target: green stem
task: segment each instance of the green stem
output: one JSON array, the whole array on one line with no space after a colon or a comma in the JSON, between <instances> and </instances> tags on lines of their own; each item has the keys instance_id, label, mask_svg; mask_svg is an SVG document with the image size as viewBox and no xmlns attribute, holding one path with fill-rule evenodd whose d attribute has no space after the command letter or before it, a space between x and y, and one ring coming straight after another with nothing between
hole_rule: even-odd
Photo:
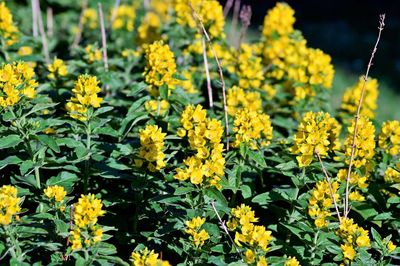
<instances>
[{"instance_id":1,"label":"green stem","mask_svg":"<svg viewBox=\"0 0 400 266\"><path fill-rule=\"evenodd\" d=\"M39 168L37 165L35 168L35 177L37 185L38 188L41 189L41 185L40 176Z\"/></svg>"},{"instance_id":2,"label":"green stem","mask_svg":"<svg viewBox=\"0 0 400 266\"><path fill-rule=\"evenodd\" d=\"M0 38L1 40L2 49L1 49L4 55L5 60L7 63L10 59L8 53L6 49L6 45L3 38Z\"/></svg>"},{"instance_id":3,"label":"green stem","mask_svg":"<svg viewBox=\"0 0 400 266\"><path fill-rule=\"evenodd\" d=\"M85 166L84 183L84 193L86 194L88 190L88 181L90 173L89 174L90 166L90 154L89 156L85 162ZM91 130L90 121L88 121L88 123L86 125L86 147L89 151L90 153L91 145Z\"/></svg>"},{"instance_id":4,"label":"green stem","mask_svg":"<svg viewBox=\"0 0 400 266\"><path fill-rule=\"evenodd\" d=\"M22 259L22 251L17 240L14 236L14 234L11 230L10 232L10 226L5 226L5 230L7 235L9 238L11 243L10 252L13 258L18 259L16 260L21 261ZM15 247L15 251L14 249Z\"/></svg>"}]
</instances>

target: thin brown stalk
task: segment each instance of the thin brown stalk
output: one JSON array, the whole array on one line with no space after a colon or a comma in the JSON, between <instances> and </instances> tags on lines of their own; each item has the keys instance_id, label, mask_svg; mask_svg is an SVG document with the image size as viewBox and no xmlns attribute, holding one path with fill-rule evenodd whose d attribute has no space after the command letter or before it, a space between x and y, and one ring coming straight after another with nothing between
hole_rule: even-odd
<instances>
[{"instance_id":1,"label":"thin brown stalk","mask_svg":"<svg viewBox=\"0 0 400 266\"><path fill-rule=\"evenodd\" d=\"M227 1L224 7L223 12L224 17L226 17L228 14L233 5L233 1L235 0L227 0Z\"/></svg>"},{"instance_id":2,"label":"thin brown stalk","mask_svg":"<svg viewBox=\"0 0 400 266\"><path fill-rule=\"evenodd\" d=\"M84 13L88 6L88 0L83 0L82 5L82 9L80 14L78 28L76 33L75 36L73 43L71 46L72 49L76 48L78 45L81 39L82 35L83 27Z\"/></svg>"},{"instance_id":3,"label":"thin brown stalk","mask_svg":"<svg viewBox=\"0 0 400 266\"><path fill-rule=\"evenodd\" d=\"M46 64L50 64L50 59L49 52L47 44L47 40L46 35L44 28L43 21L41 13L39 0L35 0L36 3L35 4L36 10L38 17L39 32L40 32L43 50L45 60Z\"/></svg>"},{"instance_id":4,"label":"thin brown stalk","mask_svg":"<svg viewBox=\"0 0 400 266\"><path fill-rule=\"evenodd\" d=\"M118 8L120 4L120 0L116 0L114 4L112 15L110 21L110 29L111 29L116 17Z\"/></svg>"},{"instance_id":5,"label":"thin brown stalk","mask_svg":"<svg viewBox=\"0 0 400 266\"><path fill-rule=\"evenodd\" d=\"M333 200L334 205L339 222L340 224L341 222L341 217L338 205L333 191L331 179L327 172L322 160L320 156L319 152L316 152L316 154L318 158L324 174L329 187L330 193Z\"/></svg>"},{"instance_id":6,"label":"thin brown stalk","mask_svg":"<svg viewBox=\"0 0 400 266\"><path fill-rule=\"evenodd\" d=\"M240 13L240 19L242 23L242 26L240 32L237 48L239 49L244 37L246 34L247 30L250 25L251 21L252 13L251 7L248 5L244 5Z\"/></svg>"},{"instance_id":7,"label":"thin brown stalk","mask_svg":"<svg viewBox=\"0 0 400 266\"><path fill-rule=\"evenodd\" d=\"M150 6L149 0L143 0L144 9L147 10L151 7Z\"/></svg>"},{"instance_id":8,"label":"thin brown stalk","mask_svg":"<svg viewBox=\"0 0 400 266\"><path fill-rule=\"evenodd\" d=\"M236 32L238 23L240 8L241 4L241 0L235 0L233 12L232 22L231 27L230 38L233 43L237 43L237 39L236 38L237 34Z\"/></svg>"},{"instance_id":9,"label":"thin brown stalk","mask_svg":"<svg viewBox=\"0 0 400 266\"><path fill-rule=\"evenodd\" d=\"M36 4L36 0L31 0L32 16L32 29L33 37L37 38L38 36L38 18Z\"/></svg>"},{"instance_id":10,"label":"thin brown stalk","mask_svg":"<svg viewBox=\"0 0 400 266\"><path fill-rule=\"evenodd\" d=\"M228 237L230 241L235 249L238 255L241 257L241 255L240 251L235 243L233 239L229 233L229 231L224 220L222 220L217 210L216 209L214 201L211 201L210 204L212 206L213 210L215 213L219 221L219 223L221 227L224 231Z\"/></svg>"},{"instance_id":11,"label":"thin brown stalk","mask_svg":"<svg viewBox=\"0 0 400 266\"><path fill-rule=\"evenodd\" d=\"M209 107L212 108L213 106L213 101L212 88L210 75L209 70L207 54L206 47L205 39L206 38L202 37L202 45L203 53L204 65L206 74L207 84L207 89L209 101Z\"/></svg>"},{"instance_id":12,"label":"thin brown stalk","mask_svg":"<svg viewBox=\"0 0 400 266\"><path fill-rule=\"evenodd\" d=\"M47 10L47 35L49 38L53 36L53 29L54 25L53 14L53 9L50 7L48 7Z\"/></svg>"},{"instance_id":13,"label":"thin brown stalk","mask_svg":"<svg viewBox=\"0 0 400 266\"><path fill-rule=\"evenodd\" d=\"M100 22L101 30L102 45L103 55L103 60L104 66L106 73L108 70L108 62L107 49L106 34L105 29L103 12L101 3L98 3L98 9Z\"/></svg>"},{"instance_id":14,"label":"thin brown stalk","mask_svg":"<svg viewBox=\"0 0 400 266\"><path fill-rule=\"evenodd\" d=\"M211 40L204 26L200 17L193 7L191 3L189 1L189 5L192 10L192 11L193 16L197 22L199 27L203 33L203 35L206 39L208 43L208 45L213 54L215 60L217 64L220 80L222 86L223 102L225 120L226 140L226 148L228 152L229 150L229 129L228 114L227 109L226 92L226 88L221 64L217 56L214 48L213 48Z\"/></svg>"},{"instance_id":15,"label":"thin brown stalk","mask_svg":"<svg viewBox=\"0 0 400 266\"><path fill-rule=\"evenodd\" d=\"M351 154L347 173L346 182L346 189L344 209L344 218L347 218L349 211L349 198L350 190L349 186L352 167L353 162L355 154L356 142L357 133L359 118L364 96L366 83L368 79L370 69L373 64L373 60L380 40L381 34L384 28L385 24L385 14L380 15L379 26L378 28L379 30L378 36L371 54L365 75L362 89L361 94L358 105L357 112L355 119L353 136L351 150Z\"/></svg>"}]
</instances>

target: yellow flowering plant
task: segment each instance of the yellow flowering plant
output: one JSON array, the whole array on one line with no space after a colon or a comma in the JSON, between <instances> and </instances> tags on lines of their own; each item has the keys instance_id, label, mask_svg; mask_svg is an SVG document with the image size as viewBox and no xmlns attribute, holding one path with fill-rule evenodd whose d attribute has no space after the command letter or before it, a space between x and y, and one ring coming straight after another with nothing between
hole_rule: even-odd
<instances>
[{"instance_id":1,"label":"yellow flowering plant","mask_svg":"<svg viewBox=\"0 0 400 266\"><path fill-rule=\"evenodd\" d=\"M251 28L251 35L246 35L246 24L252 24L248 8L235 2L231 10L240 18L242 30L235 33L235 21L229 22L228 7L215 0L194 0L102 1L101 6L94 2L40 1L45 36L34 22L38 11L20 1L0 1L0 209L0 264L21 265L234 265L275 266L324 265L399 265L400 143L400 125L397 117L385 117L377 103L378 94L385 102L381 79L350 77L353 84L334 83L335 70L331 56L317 48L312 48L297 26L295 9L281 1L267 11L260 31ZM364 89L364 98L358 115L358 104ZM341 96L338 86L346 90Z\"/></svg>"}]
</instances>

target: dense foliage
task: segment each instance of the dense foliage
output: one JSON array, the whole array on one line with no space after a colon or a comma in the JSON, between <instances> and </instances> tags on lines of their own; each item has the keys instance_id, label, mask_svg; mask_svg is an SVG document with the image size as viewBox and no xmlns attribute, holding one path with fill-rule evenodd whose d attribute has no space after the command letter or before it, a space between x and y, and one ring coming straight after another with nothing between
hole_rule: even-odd
<instances>
[{"instance_id":1,"label":"dense foliage","mask_svg":"<svg viewBox=\"0 0 400 266\"><path fill-rule=\"evenodd\" d=\"M228 39L222 6L215 0L157 0L139 1L103 4L104 22L99 15L97 4L86 6L71 0L48 0L48 5L55 13L47 12L46 24L38 16L39 34L32 38L32 7L12 2L0 1L0 37L1 41L0 92L0 261L14 265L177 265L229 265L400 265L398 242L400 236L400 121L376 121L374 113L377 108L378 80L367 79L360 119L354 120L364 85L363 77L345 92L340 109L335 110L328 104L334 73L330 56L318 49L309 47L301 32L294 28L295 11L284 3L279 3L266 14L260 39L251 43L243 41L249 18L248 9L244 8L240 15L243 26L239 38ZM105 23L106 40L102 40L101 22ZM50 54L50 60L46 59L46 49Z\"/></svg>"}]
</instances>

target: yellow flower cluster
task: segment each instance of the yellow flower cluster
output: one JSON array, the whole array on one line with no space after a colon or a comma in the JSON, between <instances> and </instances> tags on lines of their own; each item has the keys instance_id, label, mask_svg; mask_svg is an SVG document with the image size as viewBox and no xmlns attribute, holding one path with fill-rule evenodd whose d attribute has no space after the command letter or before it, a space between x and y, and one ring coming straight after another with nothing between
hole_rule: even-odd
<instances>
[{"instance_id":1,"label":"yellow flower cluster","mask_svg":"<svg viewBox=\"0 0 400 266\"><path fill-rule=\"evenodd\" d=\"M400 172L398 169L400 169L400 163L397 164L397 169L391 167L389 167L385 170L384 175L384 179L386 183L400 183Z\"/></svg>"},{"instance_id":2,"label":"yellow flower cluster","mask_svg":"<svg viewBox=\"0 0 400 266\"><path fill-rule=\"evenodd\" d=\"M277 34L280 36L288 35L294 32L293 24L295 23L294 10L288 5L284 3L277 3L275 7L269 10L267 14L264 19L262 34L265 38L273 38Z\"/></svg>"},{"instance_id":3,"label":"yellow flower cluster","mask_svg":"<svg viewBox=\"0 0 400 266\"><path fill-rule=\"evenodd\" d=\"M74 250L82 248L82 237L85 238L83 242L87 247L102 240L103 230L97 225L98 217L103 216L106 211L102 210L103 205L100 199L98 199L92 194L87 195L83 195L79 198L78 202L74 207L74 229L71 233L72 237L72 249ZM82 234L82 231L87 231L87 233Z\"/></svg>"},{"instance_id":4,"label":"yellow flower cluster","mask_svg":"<svg viewBox=\"0 0 400 266\"><path fill-rule=\"evenodd\" d=\"M300 167L309 166L318 151L321 157L327 157L329 153L339 149L340 145L338 139L341 128L335 118L331 117L329 113L321 112L307 112L302 119L294 137L294 144L290 151L298 156L296 158Z\"/></svg>"},{"instance_id":5,"label":"yellow flower cluster","mask_svg":"<svg viewBox=\"0 0 400 266\"><path fill-rule=\"evenodd\" d=\"M256 92L246 91L236 86L234 86L227 91L227 106L229 115L234 116L240 109L246 108L250 111L254 111L258 112L262 110L262 102L260 93Z\"/></svg>"},{"instance_id":6,"label":"yellow flower cluster","mask_svg":"<svg viewBox=\"0 0 400 266\"><path fill-rule=\"evenodd\" d=\"M336 233L340 237L344 243L341 247L343 254L344 259L346 262L354 260L356 253L356 247L370 247L370 240L368 231L360 227L354 223L353 219L343 218L339 228Z\"/></svg>"},{"instance_id":7,"label":"yellow flower cluster","mask_svg":"<svg viewBox=\"0 0 400 266\"><path fill-rule=\"evenodd\" d=\"M136 11L134 6L132 5L119 5L116 10L113 7L110 12L110 17L112 17L115 11L115 18L112 24L112 29L115 30L127 30L128 32L132 32L134 28L134 24L136 15Z\"/></svg>"},{"instance_id":8,"label":"yellow flower cluster","mask_svg":"<svg viewBox=\"0 0 400 266\"><path fill-rule=\"evenodd\" d=\"M0 189L0 225L9 225L12 221L13 216L17 214L21 209L19 205L21 201L22 200L18 197L17 196L17 188L13 186L9 185L3 185Z\"/></svg>"},{"instance_id":9,"label":"yellow flower cluster","mask_svg":"<svg viewBox=\"0 0 400 266\"><path fill-rule=\"evenodd\" d=\"M360 76L358 83L352 87L348 88L345 92L343 96L341 105L340 110L341 108L342 115L346 116L351 115L349 116L354 116L357 112L359 100L360 99L364 82L364 78ZM371 119L375 118L375 110L377 109L378 87L378 81L375 79L369 78L365 85L365 90L364 95L363 102L361 107L360 116L365 116Z\"/></svg>"},{"instance_id":10,"label":"yellow flower cluster","mask_svg":"<svg viewBox=\"0 0 400 266\"><path fill-rule=\"evenodd\" d=\"M367 181L369 176L369 173L367 172L363 175L358 174L355 170L351 172L349 182L351 185L355 185L357 190L354 191L350 193L349 198L352 201L364 201L365 197L360 194L359 189L364 189L368 187ZM338 180L342 182L346 182L347 175L348 169L340 169L337 174L337 176Z\"/></svg>"},{"instance_id":11,"label":"yellow flower cluster","mask_svg":"<svg viewBox=\"0 0 400 266\"><path fill-rule=\"evenodd\" d=\"M154 250L148 250L147 247L139 251L133 251L131 255L131 258L132 266L170 266L170 262L162 260L158 258L159 254L154 252Z\"/></svg>"},{"instance_id":12,"label":"yellow flower cluster","mask_svg":"<svg viewBox=\"0 0 400 266\"><path fill-rule=\"evenodd\" d=\"M222 186L218 183L224 174L225 160L222 153L223 151L223 144L220 142L223 134L223 128L219 120L207 118L206 112L201 105L194 106L192 105L188 105L183 112L180 120L182 127L178 131L178 135L181 137L187 136L189 142L190 148L196 152L195 156L190 156L184 160L185 169L177 168L174 178L183 181L190 179L192 184L199 185L215 186L219 189Z\"/></svg>"},{"instance_id":13,"label":"yellow flower cluster","mask_svg":"<svg viewBox=\"0 0 400 266\"><path fill-rule=\"evenodd\" d=\"M158 14L150 11L146 13L146 14L143 18L141 23L138 28L137 39L138 46L139 45L153 43L153 42L161 39L160 29L161 25L161 20Z\"/></svg>"},{"instance_id":14,"label":"yellow flower cluster","mask_svg":"<svg viewBox=\"0 0 400 266\"><path fill-rule=\"evenodd\" d=\"M387 246L389 253L393 252L397 247L392 241L388 241Z\"/></svg>"},{"instance_id":15,"label":"yellow flower cluster","mask_svg":"<svg viewBox=\"0 0 400 266\"><path fill-rule=\"evenodd\" d=\"M209 239L209 235L207 231L205 229L201 229L202 225L205 223L206 219L204 218L199 217L195 217L191 220L186 222L186 227L185 232L191 236L194 244L196 248L200 247L204 245L205 241Z\"/></svg>"},{"instance_id":16,"label":"yellow flower cluster","mask_svg":"<svg viewBox=\"0 0 400 266\"><path fill-rule=\"evenodd\" d=\"M400 151L400 122L396 120L392 120L394 121L387 121L383 123L380 134L379 135L379 141L378 143L380 148L384 150L387 154L388 153L393 156L399 155Z\"/></svg>"},{"instance_id":17,"label":"yellow flower cluster","mask_svg":"<svg viewBox=\"0 0 400 266\"><path fill-rule=\"evenodd\" d=\"M170 105L169 102L163 99L161 100L149 100L145 102L145 108L151 115L156 116L161 116L165 114L168 110Z\"/></svg>"},{"instance_id":18,"label":"yellow flower cluster","mask_svg":"<svg viewBox=\"0 0 400 266\"><path fill-rule=\"evenodd\" d=\"M328 182L324 180L325 181L319 181L311 192L311 196L308 202L309 203L308 210L308 215L315 220L314 223L318 228L326 227L328 224L327 218L331 216L330 210L333 206L334 203L331 194ZM339 199L339 195L337 192L339 186L338 182L332 182L332 190L334 194L335 200L338 201Z\"/></svg>"},{"instance_id":19,"label":"yellow flower cluster","mask_svg":"<svg viewBox=\"0 0 400 266\"><path fill-rule=\"evenodd\" d=\"M96 9L92 8L86 8L83 13L83 25L87 25L89 29L96 29L98 26L98 18Z\"/></svg>"},{"instance_id":20,"label":"yellow flower cluster","mask_svg":"<svg viewBox=\"0 0 400 266\"><path fill-rule=\"evenodd\" d=\"M67 75L68 73L67 68L63 60L56 58L55 58L52 63L47 66L48 71L51 72L46 76L50 79L54 79L57 77L62 77Z\"/></svg>"},{"instance_id":21,"label":"yellow flower cluster","mask_svg":"<svg viewBox=\"0 0 400 266\"><path fill-rule=\"evenodd\" d=\"M353 163L355 168L366 167L367 172L369 171L372 165L372 160L375 154L375 148L376 144L374 139L375 137L375 128L371 121L366 117L364 116L359 119L357 126L357 132L356 136L354 158ZM351 154L353 139L355 120L352 124L348 129L348 135L345 142L345 146L346 164L349 164Z\"/></svg>"},{"instance_id":22,"label":"yellow flower cluster","mask_svg":"<svg viewBox=\"0 0 400 266\"><path fill-rule=\"evenodd\" d=\"M0 38L1 38L5 41L5 45L10 46L17 42L18 40L18 36L19 32L18 28L14 25L12 15L10 11L7 7L5 3L4 1L0 2Z\"/></svg>"},{"instance_id":23,"label":"yellow flower cluster","mask_svg":"<svg viewBox=\"0 0 400 266\"><path fill-rule=\"evenodd\" d=\"M15 62L12 64L7 64L3 65L0 69L0 90L1 94L0 99L0 106L6 108L4 107L12 106L18 103L23 95L28 98L34 98L36 93L35 88L39 85L34 78L35 73L31 67L29 67L27 63L21 62Z\"/></svg>"},{"instance_id":24,"label":"yellow flower cluster","mask_svg":"<svg viewBox=\"0 0 400 266\"><path fill-rule=\"evenodd\" d=\"M237 58L237 66L236 73L239 79L239 87L246 89L251 88L257 89L261 88L262 82L264 79L263 67L262 62L262 58L254 54L254 47L251 45L245 43L241 45L239 54Z\"/></svg>"},{"instance_id":25,"label":"yellow flower cluster","mask_svg":"<svg viewBox=\"0 0 400 266\"><path fill-rule=\"evenodd\" d=\"M23 59L25 58L24 57L32 55L33 51L32 47L28 46L21 46L18 50L17 54ZM33 69L36 67L37 63L33 61L26 62L28 65L30 67ZM24 61L26 60L22 60Z\"/></svg>"},{"instance_id":26,"label":"yellow flower cluster","mask_svg":"<svg viewBox=\"0 0 400 266\"><path fill-rule=\"evenodd\" d=\"M299 262L296 258L297 257L289 257L287 261L285 262L284 266L301 266Z\"/></svg>"},{"instance_id":27,"label":"yellow flower cluster","mask_svg":"<svg viewBox=\"0 0 400 266\"><path fill-rule=\"evenodd\" d=\"M88 63L92 63L97 62L102 60L102 52L101 50L96 47L98 46L92 45L87 45L85 48L85 56L84 56Z\"/></svg>"},{"instance_id":28,"label":"yellow flower cluster","mask_svg":"<svg viewBox=\"0 0 400 266\"><path fill-rule=\"evenodd\" d=\"M289 81L288 88L293 95L296 102L307 97L313 97L316 93L313 87L318 86L328 89L332 86L334 71L331 61L331 57L318 49L308 48L304 39L301 34L293 35L294 12L288 5L279 3L267 15L264 22L263 36L265 36L263 54L265 63L271 66L271 70L267 75L268 77L279 80L286 79Z\"/></svg>"},{"instance_id":29,"label":"yellow flower cluster","mask_svg":"<svg viewBox=\"0 0 400 266\"><path fill-rule=\"evenodd\" d=\"M67 194L64 188L64 187L56 185L52 186L50 186L43 190L46 197L50 199L53 199L57 202L62 202Z\"/></svg>"},{"instance_id":30,"label":"yellow flower cluster","mask_svg":"<svg viewBox=\"0 0 400 266\"><path fill-rule=\"evenodd\" d=\"M143 160L148 162L147 168L152 172L156 172L165 167L166 164L164 160L166 155L163 153L164 145L164 139L167 133L162 133L162 130L156 125L147 125L145 128L140 130L139 133L140 142L141 146L139 152L139 157L142 159L135 159L136 165L140 167L143 165Z\"/></svg>"},{"instance_id":31,"label":"yellow flower cluster","mask_svg":"<svg viewBox=\"0 0 400 266\"><path fill-rule=\"evenodd\" d=\"M231 210L232 217L230 221L228 221L227 225L230 230L236 230L235 237L235 242L239 247L246 246L245 257L245 261L250 264L257 261L257 265L267 265L266 259L264 255L267 250L268 252L268 245L272 238L272 232L268 230L263 226L259 225L255 225L254 223L258 222L258 218L255 215L254 211L248 206L241 204L241 205Z\"/></svg>"},{"instance_id":32,"label":"yellow flower cluster","mask_svg":"<svg viewBox=\"0 0 400 266\"><path fill-rule=\"evenodd\" d=\"M71 118L76 119L82 121L87 121L87 116L88 108L92 107L94 108L98 108L103 100L102 98L98 97L97 93L101 92L101 88L98 86L99 82L95 76L85 74L79 76L77 82L75 82L75 87L71 90L74 94L66 105L66 108L69 113Z\"/></svg>"},{"instance_id":33,"label":"yellow flower cluster","mask_svg":"<svg viewBox=\"0 0 400 266\"><path fill-rule=\"evenodd\" d=\"M194 86L192 79L192 74L193 76L196 70L193 66L191 69L187 70L186 70L181 73L185 80L179 80L177 84L178 85L184 89L186 93L192 94L197 92L197 90Z\"/></svg>"},{"instance_id":34,"label":"yellow flower cluster","mask_svg":"<svg viewBox=\"0 0 400 266\"><path fill-rule=\"evenodd\" d=\"M152 44L145 46L145 56L147 63L143 76L145 76L145 82L149 85L149 89L151 96L155 97L159 97L159 88L164 85L168 86L168 89L173 89L173 87L176 83L176 79L172 76L176 73L176 64L173 52L172 52L167 44L164 45L162 41L157 41Z\"/></svg>"},{"instance_id":35,"label":"yellow flower cluster","mask_svg":"<svg viewBox=\"0 0 400 266\"><path fill-rule=\"evenodd\" d=\"M192 29L197 29L197 21L193 17L192 13L193 13L189 3L191 4L193 8L199 16L202 22L205 27L207 32L211 38L225 38L224 28L225 22L223 14L223 9L220 3L216 0L194 0L190 1L186 0L176 0L174 8L177 17L176 19L179 25L187 26Z\"/></svg>"},{"instance_id":36,"label":"yellow flower cluster","mask_svg":"<svg viewBox=\"0 0 400 266\"><path fill-rule=\"evenodd\" d=\"M235 138L232 144L232 146L236 148L240 146L241 143L245 143L249 145L250 149L255 150L269 145L272 139L273 135L273 127L272 127L269 115L256 111L252 111L247 108L240 110L236 113L234 121L234 126L233 130L235 133Z\"/></svg>"}]
</instances>

